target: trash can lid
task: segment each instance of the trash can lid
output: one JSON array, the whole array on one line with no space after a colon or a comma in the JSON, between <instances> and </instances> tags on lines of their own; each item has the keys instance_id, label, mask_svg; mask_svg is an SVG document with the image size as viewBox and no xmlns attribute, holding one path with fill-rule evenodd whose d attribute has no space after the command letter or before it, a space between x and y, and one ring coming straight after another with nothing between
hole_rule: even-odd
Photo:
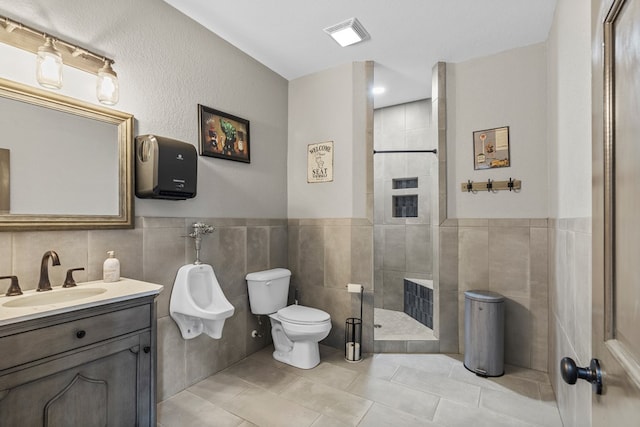
<instances>
[{"instance_id":1,"label":"trash can lid","mask_svg":"<svg viewBox=\"0 0 640 427\"><path fill-rule=\"evenodd\" d=\"M495 292L483 290L470 290L464 292L466 298L477 301L485 302L490 303L494 303L503 302L505 298L502 295Z\"/></svg>"}]
</instances>

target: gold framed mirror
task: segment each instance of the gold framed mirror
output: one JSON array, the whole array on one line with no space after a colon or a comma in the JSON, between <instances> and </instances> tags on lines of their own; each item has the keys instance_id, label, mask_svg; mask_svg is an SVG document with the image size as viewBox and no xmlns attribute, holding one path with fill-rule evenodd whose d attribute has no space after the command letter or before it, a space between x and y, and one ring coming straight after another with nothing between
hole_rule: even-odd
<instances>
[{"instance_id":1,"label":"gold framed mirror","mask_svg":"<svg viewBox=\"0 0 640 427\"><path fill-rule=\"evenodd\" d=\"M0 189L0 200L4 200L0 216L0 231L31 230L106 229L133 228L133 116L128 114L0 78L0 149L3 153Z\"/></svg>"}]
</instances>

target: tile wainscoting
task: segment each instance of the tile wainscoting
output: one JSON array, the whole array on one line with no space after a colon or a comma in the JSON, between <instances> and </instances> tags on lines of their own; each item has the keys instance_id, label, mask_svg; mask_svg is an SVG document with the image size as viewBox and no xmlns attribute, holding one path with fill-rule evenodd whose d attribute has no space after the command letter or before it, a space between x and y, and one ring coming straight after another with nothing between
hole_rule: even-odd
<instances>
[{"instance_id":1,"label":"tile wainscoting","mask_svg":"<svg viewBox=\"0 0 640 427\"><path fill-rule=\"evenodd\" d=\"M440 257L439 292L435 292L440 312L433 321L439 322L440 340L450 336L451 324L456 326L459 352L464 353L464 292L468 290L488 290L500 293L506 297L505 308L505 363L548 372L548 236L547 219L448 219L440 229ZM456 301L452 299L454 288Z\"/></svg>"},{"instance_id":2,"label":"tile wainscoting","mask_svg":"<svg viewBox=\"0 0 640 427\"><path fill-rule=\"evenodd\" d=\"M363 337L362 348L365 353L373 352L373 225L368 219L288 219L289 251L289 267L292 272L291 293L297 287L299 303L324 310L331 315L332 329L329 335L322 343L338 349L344 349L345 323L347 318L360 316L360 295L347 293L347 283L363 284L364 288L363 321Z\"/></svg>"},{"instance_id":3,"label":"tile wainscoting","mask_svg":"<svg viewBox=\"0 0 640 427\"><path fill-rule=\"evenodd\" d=\"M158 333L158 399L163 400L227 367L269 344L271 336L267 318L262 340L251 338L251 331L257 328L256 317L250 314L245 276L247 272L270 268L287 266L287 221L283 219L233 219L137 217L134 229L118 230L0 232L0 272L19 276L22 289L34 289L38 279L42 253L52 249L60 255L61 267L49 267L50 277L54 286L63 283L65 271L69 268L84 267L86 271L78 271L74 276L78 282L102 279L102 266L107 250L114 250L121 263L121 276L161 284L165 288L157 299ZM191 225L199 220L215 226L216 231L203 239L201 261L212 265L227 298L235 306L235 314L225 322L222 339L214 340L204 335L185 342L169 314L169 304L172 287L177 271L182 265L193 262L195 253L193 240L183 237L191 231ZM6 292L6 285L2 282L1 293Z\"/></svg>"},{"instance_id":4,"label":"tile wainscoting","mask_svg":"<svg viewBox=\"0 0 640 427\"><path fill-rule=\"evenodd\" d=\"M251 331L257 328L256 318L250 313L245 276L248 272L277 267L289 267L293 273L291 291L298 287L300 303L330 312L333 322L332 332L322 344L343 349L345 319L360 313L359 295L347 293L346 283L360 283L365 286L363 352L373 352L373 224L365 219L233 219L144 217L136 219L136 228L127 230L0 232L0 272L19 276L24 289L33 288L38 276L40 259L45 250L54 249L60 254L62 268L50 268L50 275L54 284L62 283L66 268L86 267L77 277L78 282L101 279L106 250L115 250L122 266L122 276L161 284L166 287L158 299L158 399L164 400L266 346L270 341L268 318L264 320L262 339L251 339ZM567 221L551 221L548 229L546 219L452 219L432 229L438 240L439 269L434 274L434 331L438 331L439 348L434 351L452 353L463 352L464 290L491 289L507 297L506 363L547 372L550 353L554 361L563 348L552 341L553 349L549 351L548 328L549 322L548 279L568 281L574 272L582 274L586 269L564 267L548 276L549 262L555 257L553 266L566 266L566 252L576 257L590 246L590 228L577 221L575 231ZM192 241L183 237L196 220L216 226L216 231L204 239L201 257L203 262L212 264L226 295L237 311L227 322L220 341L202 337L188 341L183 340L168 313L169 300L175 275L180 266L193 261L194 249ZM569 298L552 296L554 340L575 344L580 351L587 347L585 342L570 337L581 335L560 304L569 304ZM569 241L575 245L573 252L559 244Z\"/></svg>"},{"instance_id":5,"label":"tile wainscoting","mask_svg":"<svg viewBox=\"0 0 640 427\"><path fill-rule=\"evenodd\" d=\"M549 219L549 295L550 317L549 362L549 376L557 398L558 405L564 424L568 426L591 426L592 385L585 381L581 381L571 387L562 380L559 370L560 358L567 356L573 358L579 366L588 366L592 355L591 319L592 313L592 227L591 218Z\"/></svg>"}]
</instances>

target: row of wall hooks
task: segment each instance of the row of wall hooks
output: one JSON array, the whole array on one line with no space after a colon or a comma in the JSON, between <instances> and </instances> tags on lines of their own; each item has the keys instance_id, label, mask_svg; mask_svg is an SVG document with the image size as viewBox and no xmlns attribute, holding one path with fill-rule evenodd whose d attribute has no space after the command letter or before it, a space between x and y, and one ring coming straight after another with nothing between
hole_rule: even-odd
<instances>
[{"instance_id":1,"label":"row of wall hooks","mask_svg":"<svg viewBox=\"0 0 640 427\"><path fill-rule=\"evenodd\" d=\"M489 179L485 182L474 182L469 180L465 183L461 183L461 192L469 192L476 193L479 191L496 192L502 190L507 190L517 192L521 189L521 180L514 180L510 177L508 181L493 181Z\"/></svg>"}]
</instances>

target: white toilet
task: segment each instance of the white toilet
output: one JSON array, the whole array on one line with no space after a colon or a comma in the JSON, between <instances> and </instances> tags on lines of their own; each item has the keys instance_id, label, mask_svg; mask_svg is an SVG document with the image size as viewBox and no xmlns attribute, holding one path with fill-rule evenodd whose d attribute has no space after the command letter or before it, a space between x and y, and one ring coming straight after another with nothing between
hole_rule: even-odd
<instances>
[{"instance_id":1,"label":"white toilet","mask_svg":"<svg viewBox=\"0 0 640 427\"><path fill-rule=\"evenodd\" d=\"M318 342L327 337L331 329L331 320L329 314L321 310L299 305L287 306L287 301L291 271L281 268L251 273L246 276L251 310L253 314L261 315L265 314L269 315L272 327L271 331L275 349L273 356L278 361L303 369L310 369L319 364L320 360Z\"/></svg>"},{"instance_id":2,"label":"white toilet","mask_svg":"<svg viewBox=\"0 0 640 427\"><path fill-rule=\"evenodd\" d=\"M225 320L233 315L234 309L224 295L212 267L206 264L189 264L180 268L175 280L170 301L170 314L178 326L184 339L190 339L204 333L215 339L220 339Z\"/></svg>"}]
</instances>

